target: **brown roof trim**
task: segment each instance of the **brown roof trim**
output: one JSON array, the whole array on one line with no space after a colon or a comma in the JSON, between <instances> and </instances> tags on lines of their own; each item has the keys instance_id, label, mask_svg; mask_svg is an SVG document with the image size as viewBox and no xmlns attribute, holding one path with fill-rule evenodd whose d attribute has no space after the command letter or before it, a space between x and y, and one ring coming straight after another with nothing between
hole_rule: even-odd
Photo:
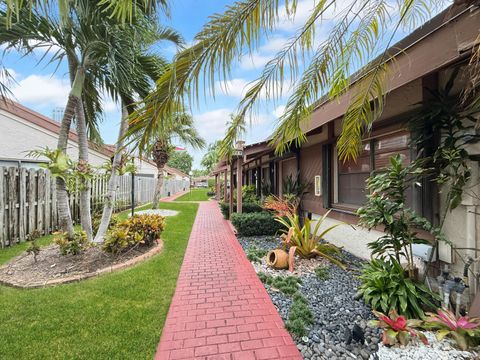
<instances>
[{"instance_id":1,"label":"brown roof trim","mask_svg":"<svg viewBox=\"0 0 480 360\"><path fill-rule=\"evenodd\" d=\"M60 130L60 124L57 122L47 117L12 100L0 100L0 109L8 112L16 116L55 134L59 134ZM102 154L109 157L113 156L115 151L113 145L100 145L90 142L89 143L89 148ZM78 135L76 131L70 129L68 139L78 144Z\"/></svg>"},{"instance_id":2,"label":"brown roof trim","mask_svg":"<svg viewBox=\"0 0 480 360\"><path fill-rule=\"evenodd\" d=\"M60 133L60 123L57 122L41 114L14 101L9 99L10 100L0 100L0 109L8 112L16 116L55 134ZM108 144L100 145L90 142L89 143L89 148L102 154L108 157L112 157L115 153L116 149L115 145ZM187 177L189 176L179 170L169 166L165 166L165 171L176 174L183 177ZM69 140L70 140L78 144L78 134L72 128L69 133ZM152 165L156 164L148 159L139 159Z\"/></svg>"}]
</instances>

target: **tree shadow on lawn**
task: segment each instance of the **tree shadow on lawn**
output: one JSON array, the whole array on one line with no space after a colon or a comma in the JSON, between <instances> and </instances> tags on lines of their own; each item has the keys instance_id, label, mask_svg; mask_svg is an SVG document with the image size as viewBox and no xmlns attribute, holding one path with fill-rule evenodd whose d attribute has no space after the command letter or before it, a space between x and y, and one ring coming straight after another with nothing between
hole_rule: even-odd
<instances>
[{"instance_id":1,"label":"tree shadow on lawn","mask_svg":"<svg viewBox=\"0 0 480 360\"><path fill-rule=\"evenodd\" d=\"M126 270L77 283L42 289L22 290L0 286L0 303L2 307L0 311L0 347L1 357L8 359L151 359L154 355L174 292L180 268L198 207L196 203L172 203L161 203L160 208L180 211L178 215L167 218L167 226L161 237L165 244L164 251L146 262ZM22 252L26 248L16 251L8 249L0 251L0 261L6 261ZM120 215L126 217L129 211L125 211ZM42 239L43 243L48 243L49 239ZM145 206L138 209L149 208Z\"/></svg>"}]
</instances>

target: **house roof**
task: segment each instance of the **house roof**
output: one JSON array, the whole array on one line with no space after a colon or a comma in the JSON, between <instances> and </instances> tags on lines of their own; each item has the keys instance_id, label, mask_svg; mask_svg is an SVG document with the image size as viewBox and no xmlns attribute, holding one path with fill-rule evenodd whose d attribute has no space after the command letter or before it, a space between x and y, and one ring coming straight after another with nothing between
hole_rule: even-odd
<instances>
[{"instance_id":1,"label":"house roof","mask_svg":"<svg viewBox=\"0 0 480 360\"><path fill-rule=\"evenodd\" d=\"M404 64L396 63L396 72L390 75L391 80L387 90L392 91L414 80L459 61L465 57L478 39L478 18L480 17L478 5L453 5L449 7L434 17L392 46L386 52L386 58L403 56ZM309 124L303 127L305 132L310 132L342 116L347 109L351 94L347 92L333 102L328 95L322 96L314 105L314 110ZM258 155L264 152L272 136L265 140L245 146L245 153L250 156ZM351 83L351 88L368 74L368 65L351 75L349 79ZM217 173L225 169L225 161L221 160L212 173ZM432 38L448 25L452 27L442 32L442 36ZM410 54L405 51L412 49Z\"/></svg>"},{"instance_id":2,"label":"house roof","mask_svg":"<svg viewBox=\"0 0 480 360\"><path fill-rule=\"evenodd\" d=\"M12 100L0 100L0 110L4 110L25 120L44 129L59 135L60 129L60 123L45 116ZM116 150L116 145L108 144L99 145L89 141L89 148L102 154L108 157L112 157ZM165 166L165 170L167 173L174 174L184 177L188 177L189 176L177 169L169 166ZM79 139L76 130L71 129L69 133L69 140L78 143ZM140 159L154 166L156 165L153 161L146 159Z\"/></svg>"}]
</instances>

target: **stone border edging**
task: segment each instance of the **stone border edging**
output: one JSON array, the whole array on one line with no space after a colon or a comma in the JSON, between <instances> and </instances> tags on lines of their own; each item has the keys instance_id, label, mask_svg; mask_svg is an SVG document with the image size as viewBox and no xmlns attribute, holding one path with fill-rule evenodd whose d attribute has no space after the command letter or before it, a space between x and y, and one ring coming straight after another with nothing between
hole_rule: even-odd
<instances>
[{"instance_id":1,"label":"stone border edging","mask_svg":"<svg viewBox=\"0 0 480 360\"><path fill-rule=\"evenodd\" d=\"M164 246L164 242L160 239L157 240L157 245L145 253L121 263L106 267L92 272L70 276L70 277L48 280L44 282L35 282L26 284L15 282L7 282L0 279L0 285L3 285L20 289L28 289L41 288L76 282L105 274L116 272L123 269L131 267L145 261L163 251Z\"/></svg>"}]
</instances>

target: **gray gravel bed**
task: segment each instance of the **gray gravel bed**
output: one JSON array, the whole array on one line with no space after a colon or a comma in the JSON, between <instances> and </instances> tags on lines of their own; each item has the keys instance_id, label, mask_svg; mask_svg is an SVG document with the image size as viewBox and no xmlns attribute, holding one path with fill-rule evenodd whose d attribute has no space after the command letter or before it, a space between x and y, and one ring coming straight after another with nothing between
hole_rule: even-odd
<instances>
[{"instance_id":1,"label":"gray gravel bed","mask_svg":"<svg viewBox=\"0 0 480 360\"><path fill-rule=\"evenodd\" d=\"M343 252L344 259L349 265L350 270L345 271L331 263L329 271L330 277L326 280L318 280L313 272L304 272L296 275L302 279L301 292L308 301L316 323L310 328L307 336L302 338L293 338L305 359L327 359L331 360L350 359L367 359L378 350L378 342L380 338L380 330L367 327L367 321L374 318L369 307L361 300L354 300L359 283L355 276L355 269L360 268L363 261L347 252ZM280 239L271 237L240 237L239 241L244 250L253 246L259 249L271 250L281 245ZM289 297L280 292L272 290L267 284L266 289L283 320L286 321L292 301ZM346 334L352 328L355 323L365 331L365 344L354 342L347 346L345 342ZM255 265L258 272L259 266Z\"/></svg>"}]
</instances>

